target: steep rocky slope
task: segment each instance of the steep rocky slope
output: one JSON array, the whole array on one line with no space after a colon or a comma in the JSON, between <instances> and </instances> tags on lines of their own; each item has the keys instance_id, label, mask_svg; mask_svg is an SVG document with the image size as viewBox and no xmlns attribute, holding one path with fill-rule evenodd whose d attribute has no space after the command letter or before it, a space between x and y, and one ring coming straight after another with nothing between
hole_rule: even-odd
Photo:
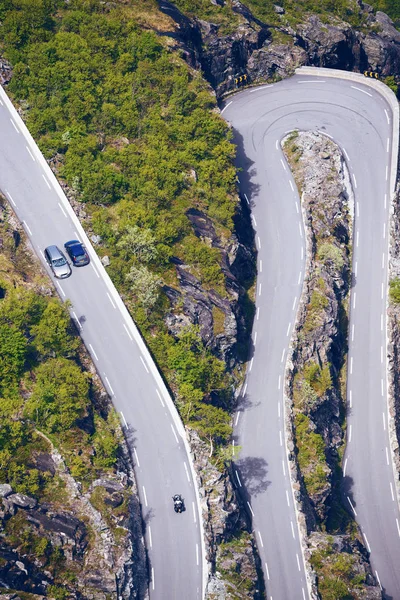
<instances>
[{"instance_id":1,"label":"steep rocky slope","mask_svg":"<svg viewBox=\"0 0 400 600\"><path fill-rule=\"evenodd\" d=\"M400 33L386 14L374 11L370 5L360 2L355 10L360 26L354 26L332 14L321 16L304 12L298 23L292 24L293 20L287 18L283 9L276 7L280 23L271 25L255 17L246 5L236 0L224 9L231 10L237 19L237 25L233 32L224 35L223 27L219 24L184 15L172 4L163 0L159 9L174 18L178 28L174 35L177 45L184 53L188 61L196 68L201 68L215 90L218 97L235 88L235 76L246 73L249 83L287 77L292 74L297 66L308 65L357 71L372 70L384 77L398 75L400 71ZM220 2L212 14L217 15L219 6L221 11L226 3Z\"/></svg>"}]
</instances>

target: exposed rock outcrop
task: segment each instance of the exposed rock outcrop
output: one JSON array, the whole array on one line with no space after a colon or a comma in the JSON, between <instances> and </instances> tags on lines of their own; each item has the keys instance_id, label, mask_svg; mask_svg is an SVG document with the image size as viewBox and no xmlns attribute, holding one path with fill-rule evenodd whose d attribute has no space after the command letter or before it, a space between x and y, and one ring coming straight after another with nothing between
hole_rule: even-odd
<instances>
[{"instance_id":1,"label":"exposed rock outcrop","mask_svg":"<svg viewBox=\"0 0 400 600\"><path fill-rule=\"evenodd\" d=\"M302 299L292 343L293 349L289 371L288 414L290 435L296 448L297 458L292 454L292 475L300 482L298 498L306 519L306 527L302 533L309 538L306 556L317 573L317 582L327 582L335 571L338 559L345 565L340 577L356 598L381 599L381 592L373 577L361 536L355 537L348 534L348 519L344 521L343 534L328 535L320 530L327 528L329 512L335 491L332 487L338 474L339 456L338 451L344 440L342 426L345 403L342 393L347 353L347 313L348 295L351 283L350 250L353 204L353 198L349 176L343 156L336 145L320 133L294 132L284 140L284 148L302 196L302 210L306 228L307 246L307 273ZM365 583L360 590L355 583L358 578ZM336 493L335 502L341 503Z\"/></svg>"},{"instance_id":2,"label":"exposed rock outcrop","mask_svg":"<svg viewBox=\"0 0 400 600\"><path fill-rule=\"evenodd\" d=\"M211 572L207 587L207 599L212 600L234 598L240 593L240 598L262 598L263 582L259 572L257 550L251 535L251 526L241 505L241 501L231 483L228 472L222 472L210 463L208 455L209 450L206 444L200 440L196 432L189 430L189 438L195 461L199 482L199 489L204 521L207 559L211 565ZM242 582L238 589L234 584Z\"/></svg>"},{"instance_id":3,"label":"exposed rock outcrop","mask_svg":"<svg viewBox=\"0 0 400 600\"><path fill-rule=\"evenodd\" d=\"M200 65L205 75L215 90L218 97L235 88L234 76L246 72L250 81L255 82L268 79L283 78L293 74L296 67L307 65L334 68L360 72L370 69L384 76L395 75L400 72L400 33L386 14L379 11L375 13L369 5L359 2L358 17L362 27L353 27L348 23L332 16L330 22L323 22L319 16L305 13L304 21L293 30L282 11L277 11L280 16L281 26L264 23L254 17L249 9L239 1L234 1L232 10L241 15L241 22L235 31L227 35L221 35L219 25L196 19L191 20L169 5L163 1L160 6L179 24L179 29L174 36L177 44L190 51L186 55L189 62L196 68ZM184 21L185 27L180 25Z\"/></svg>"}]
</instances>

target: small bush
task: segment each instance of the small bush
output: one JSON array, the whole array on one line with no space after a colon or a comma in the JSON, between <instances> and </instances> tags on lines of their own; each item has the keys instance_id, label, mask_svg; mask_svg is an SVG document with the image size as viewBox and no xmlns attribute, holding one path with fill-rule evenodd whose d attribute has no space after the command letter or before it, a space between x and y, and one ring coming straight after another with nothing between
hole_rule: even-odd
<instances>
[{"instance_id":1,"label":"small bush","mask_svg":"<svg viewBox=\"0 0 400 600\"><path fill-rule=\"evenodd\" d=\"M389 293L390 299L392 302L396 304L400 304L400 279L399 277L395 277L390 281L389 286Z\"/></svg>"},{"instance_id":2,"label":"small bush","mask_svg":"<svg viewBox=\"0 0 400 600\"><path fill-rule=\"evenodd\" d=\"M317 254L317 258L324 263L325 266L333 266L337 271L341 271L344 265L344 258L341 249L337 246L333 244L328 242L324 242L320 247Z\"/></svg>"}]
</instances>

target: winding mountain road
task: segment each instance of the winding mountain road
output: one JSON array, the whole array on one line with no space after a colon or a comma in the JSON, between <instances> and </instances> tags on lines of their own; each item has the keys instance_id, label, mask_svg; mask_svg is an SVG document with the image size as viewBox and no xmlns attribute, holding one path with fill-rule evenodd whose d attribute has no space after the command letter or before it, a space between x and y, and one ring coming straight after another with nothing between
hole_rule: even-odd
<instances>
[{"instance_id":1,"label":"winding mountain road","mask_svg":"<svg viewBox=\"0 0 400 600\"><path fill-rule=\"evenodd\" d=\"M237 164L241 169L240 188L251 207L258 251L258 270L255 321L253 331L254 355L250 362L239 409L235 421L235 441L243 447L236 468L237 487L246 495L264 571L268 597L272 600L305 600L309 595L287 459L284 420L283 387L286 360L304 278L305 260L305 233L296 186L281 150L280 139L294 129L319 131L330 137L341 147L350 172L355 199L353 271L355 280L351 295L348 374L347 447L344 462L345 502L356 518L371 556L372 567L387 599L400 599L400 519L388 433L386 341L389 216L397 162L397 149L398 113L379 91L389 94L381 83L368 86L362 76L330 72L307 68L290 79L237 93L226 100L222 115L232 124L238 149Z\"/></svg>"},{"instance_id":2,"label":"winding mountain road","mask_svg":"<svg viewBox=\"0 0 400 600\"><path fill-rule=\"evenodd\" d=\"M0 86L0 191L8 199L25 230L35 251L48 271L42 252L47 245L56 244L60 247L69 239L80 239L86 244L91 258L90 266L74 269L71 277L63 281L55 280L56 287L62 300L69 299L72 303L71 316L75 321L96 368L121 418L132 451L144 522L146 543L149 562L149 591L151 600L199 599L203 597L204 579L205 573L202 522L199 517L198 495L183 427L163 382L127 311L48 166L5 93ZM186 512L179 514L174 513L172 495L180 492L185 499ZM144 580L142 591L148 585Z\"/></svg>"}]
</instances>

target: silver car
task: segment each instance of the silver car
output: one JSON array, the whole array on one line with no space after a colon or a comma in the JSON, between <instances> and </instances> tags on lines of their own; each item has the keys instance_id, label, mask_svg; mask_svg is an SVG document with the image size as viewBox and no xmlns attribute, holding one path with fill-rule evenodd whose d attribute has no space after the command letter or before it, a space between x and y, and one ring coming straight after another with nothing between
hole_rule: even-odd
<instances>
[{"instance_id":1,"label":"silver car","mask_svg":"<svg viewBox=\"0 0 400 600\"><path fill-rule=\"evenodd\" d=\"M44 252L46 259L56 278L64 279L71 275L71 269L69 264L64 254L55 244L46 248Z\"/></svg>"}]
</instances>

